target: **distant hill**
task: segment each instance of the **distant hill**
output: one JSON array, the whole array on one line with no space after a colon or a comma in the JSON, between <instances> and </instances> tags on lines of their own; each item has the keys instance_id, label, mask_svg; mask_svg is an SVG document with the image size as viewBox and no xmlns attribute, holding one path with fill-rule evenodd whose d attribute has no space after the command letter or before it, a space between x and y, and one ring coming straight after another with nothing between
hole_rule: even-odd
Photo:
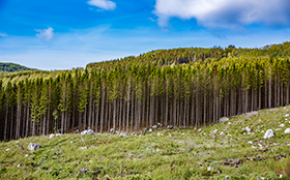
<instances>
[{"instance_id":1,"label":"distant hill","mask_svg":"<svg viewBox=\"0 0 290 180\"><path fill-rule=\"evenodd\" d=\"M4 63L0 62L0 76L1 76L14 72L26 71L31 70L33 71L38 69L29 68L18 64L10 63Z\"/></svg>"}]
</instances>

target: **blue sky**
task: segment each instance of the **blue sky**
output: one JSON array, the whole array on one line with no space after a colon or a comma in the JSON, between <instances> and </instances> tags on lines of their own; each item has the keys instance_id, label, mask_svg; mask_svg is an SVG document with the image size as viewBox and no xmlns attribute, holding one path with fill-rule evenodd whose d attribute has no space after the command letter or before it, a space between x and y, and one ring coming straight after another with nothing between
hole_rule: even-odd
<instances>
[{"instance_id":1,"label":"blue sky","mask_svg":"<svg viewBox=\"0 0 290 180\"><path fill-rule=\"evenodd\" d=\"M218 46L225 47L232 43L237 47L262 47L268 44L281 43L290 40L290 0L284 0L167 0L140 0L136 1L122 0L32 0L25 1L20 0L0 0L0 62L12 62L35 68L47 70L62 69L70 69L74 67L85 67L87 63L114 59L132 55L138 55L152 50L185 47L209 47Z\"/></svg>"}]
</instances>

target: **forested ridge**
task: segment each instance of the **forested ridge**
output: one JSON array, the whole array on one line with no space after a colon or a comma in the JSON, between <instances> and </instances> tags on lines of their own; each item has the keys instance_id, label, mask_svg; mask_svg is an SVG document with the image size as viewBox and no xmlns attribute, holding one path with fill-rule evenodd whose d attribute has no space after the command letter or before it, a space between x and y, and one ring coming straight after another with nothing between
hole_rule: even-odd
<instances>
[{"instance_id":1,"label":"forested ridge","mask_svg":"<svg viewBox=\"0 0 290 180\"><path fill-rule=\"evenodd\" d=\"M45 72L28 72L24 75L4 76L0 79L0 139L4 140L50 133L54 131L61 133L69 132L75 128L82 130L91 128L97 132L108 132L121 131L127 133L132 132L139 133L143 127L151 127L159 123L176 127L190 127L203 126L214 123L222 116L232 116L265 108L289 105L290 81L289 77L290 63L289 57L290 43L268 46L260 49L244 49L231 46L223 49L219 47L211 48L184 48L154 51L135 57L128 57L106 62L88 64L85 70L79 68L69 71Z\"/></svg>"},{"instance_id":2,"label":"forested ridge","mask_svg":"<svg viewBox=\"0 0 290 180\"><path fill-rule=\"evenodd\" d=\"M18 64L10 63L6 63L0 62L0 76L5 75L9 73L23 71L27 71L29 70L32 71L37 69L30 68L23 66L22 66Z\"/></svg>"}]
</instances>

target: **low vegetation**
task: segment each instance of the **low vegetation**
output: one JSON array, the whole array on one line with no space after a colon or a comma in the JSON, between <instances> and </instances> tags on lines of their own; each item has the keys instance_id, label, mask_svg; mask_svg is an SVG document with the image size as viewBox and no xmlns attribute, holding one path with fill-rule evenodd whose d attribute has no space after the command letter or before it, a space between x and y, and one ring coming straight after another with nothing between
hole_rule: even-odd
<instances>
[{"instance_id":1,"label":"low vegetation","mask_svg":"<svg viewBox=\"0 0 290 180\"><path fill-rule=\"evenodd\" d=\"M156 179L246 179L290 179L290 134L284 133L285 129L290 127L290 118L286 116L290 113L290 106L280 108L263 110L253 113L233 117L228 121L199 128L177 129L169 129L162 127L143 135L134 135L124 136L109 134L99 134L82 136L78 134L65 134L51 139L47 136L38 136L0 143L0 168L1 178L7 179L119 179L143 180ZM43 147L30 152L27 147L30 142L39 143ZM273 129L275 136L268 139L263 139L265 133L268 129Z\"/></svg>"}]
</instances>

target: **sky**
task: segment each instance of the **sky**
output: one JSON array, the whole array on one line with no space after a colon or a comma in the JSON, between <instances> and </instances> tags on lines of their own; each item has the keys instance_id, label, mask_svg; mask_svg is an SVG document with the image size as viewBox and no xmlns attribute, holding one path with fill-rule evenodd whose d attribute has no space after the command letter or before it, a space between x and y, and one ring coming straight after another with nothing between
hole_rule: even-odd
<instances>
[{"instance_id":1,"label":"sky","mask_svg":"<svg viewBox=\"0 0 290 180\"><path fill-rule=\"evenodd\" d=\"M79 67L85 67L87 63L104 61L129 56L134 56L158 49L166 49L184 47L206 47L235 45L237 47L258 47L290 41L290 0L139 0L135 1L129 0L32 0L25 1L21 0L0 0L0 62L11 62L34 68L45 70L68 69Z\"/></svg>"}]
</instances>

